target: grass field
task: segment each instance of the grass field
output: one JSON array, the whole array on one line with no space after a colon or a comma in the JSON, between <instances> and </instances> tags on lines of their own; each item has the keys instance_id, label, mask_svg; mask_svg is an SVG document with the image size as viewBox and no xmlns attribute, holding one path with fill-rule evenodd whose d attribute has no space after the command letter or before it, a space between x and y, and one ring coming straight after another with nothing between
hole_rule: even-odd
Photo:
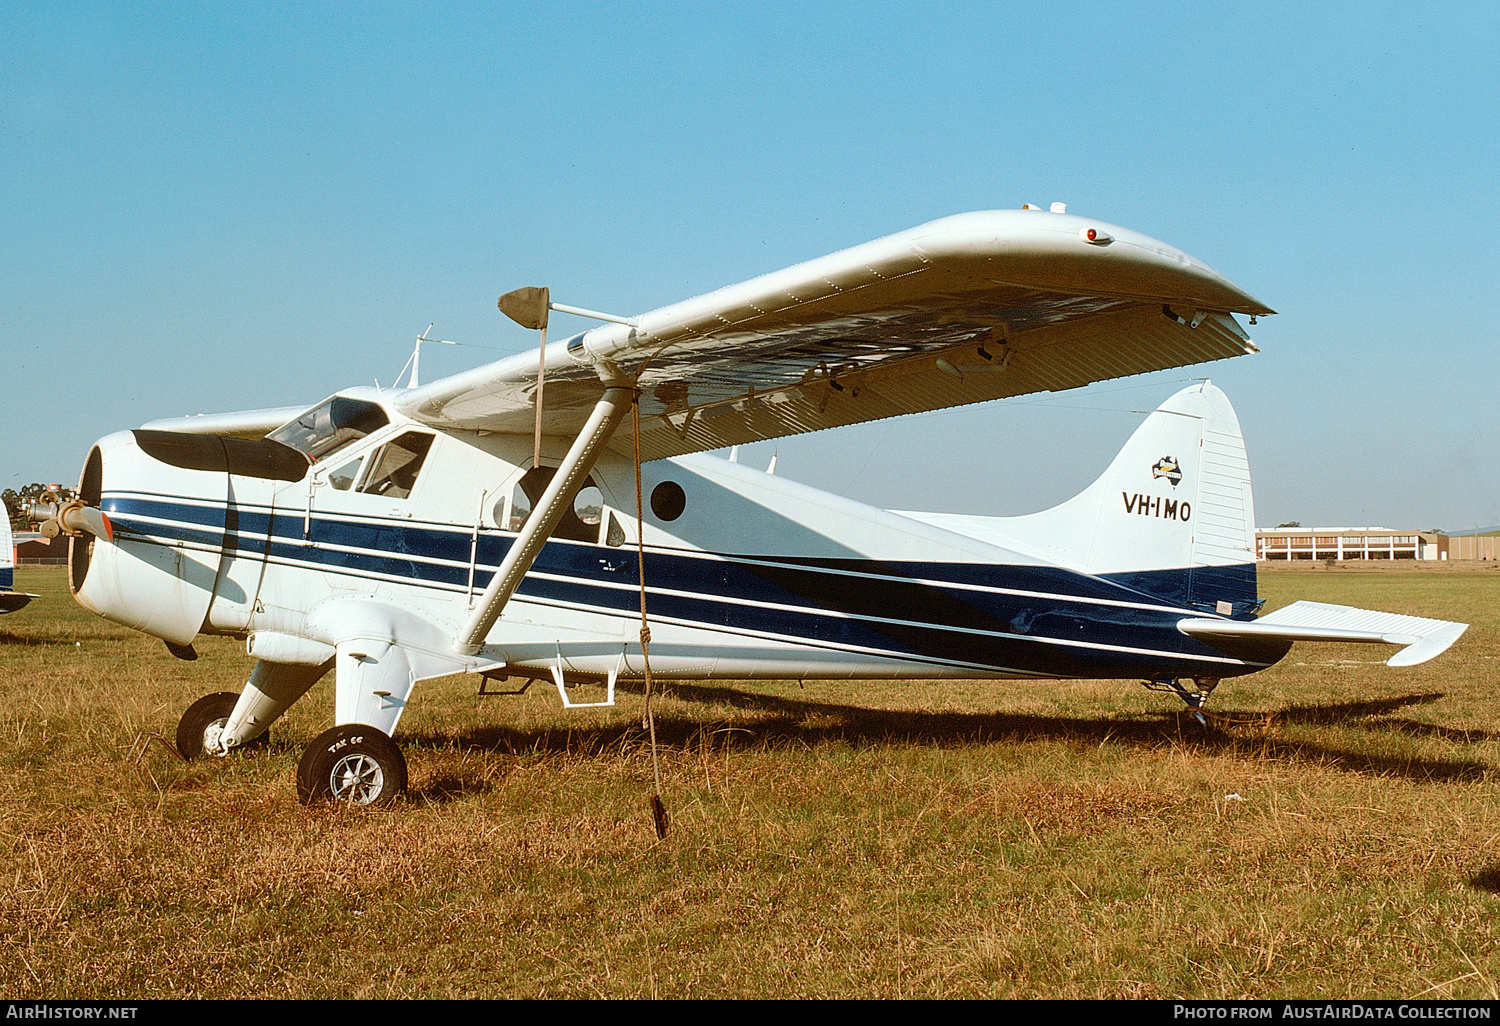
<instances>
[{"instance_id":1,"label":"grass field","mask_svg":"<svg viewBox=\"0 0 1500 1026\"><path fill-rule=\"evenodd\" d=\"M811 997L1496 998L1500 992L1500 570L1450 564L1366 569L1313 567L1262 572L1268 610L1303 597L1468 621L1471 630L1439 660L1403 671L1383 666L1386 648L1299 645L1279 667L1220 687L1212 709L1275 714L1268 725L1203 733L1179 714L1180 702L1127 681L1076 683L723 683L669 688L657 707L671 836L657 841L646 804L652 779L637 690L612 710L563 713L549 688L510 698L479 698L467 678L424 683L399 733L411 766L411 799L389 809L307 809L297 803L292 774L305 744L332 721L331 678L278 723L265 753L184 765L149 735L171 735L182 709L203 692L238 690L251 665L239 642L203 639L198 663L175 661L158 642L91 616L72 603L60 570L20 570L16 586L43 596L0 624L0 989L11 998L316 997Z\"/></svg>"}]
</instances>

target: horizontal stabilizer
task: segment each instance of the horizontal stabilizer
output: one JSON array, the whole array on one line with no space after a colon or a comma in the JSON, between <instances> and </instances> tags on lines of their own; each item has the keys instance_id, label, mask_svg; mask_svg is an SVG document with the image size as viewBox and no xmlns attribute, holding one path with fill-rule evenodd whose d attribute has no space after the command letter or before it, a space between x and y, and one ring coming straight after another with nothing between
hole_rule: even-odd
<instances>
[{"instance_id":1,"label":"horizontal stabilizer","mask_svg":"<svg viewBox=\"0 0 1500 1026\"><path fill-rule=\"evenodd\" d=\"M1467 624L1310 601L1298 601L1252 622L1188 617L1177 624L1183 634L1206 640L1262 639L1266 640L1382 643L1404 646L1386 662L1391 666L1410 666L1426 662L1443 652L1465 632Z\"/></svg>"},{"instance_id":2,"label":"horizontal stabilizer","mask_svg":"<svg viewBox=\"0 0 1500 1026\"><path fill-rule=\"evenodd\" d=\"M28 593L0 590L0 613L7 613L16 611L28 604L32 600L38 595Z\"/></svg>"}]
</instances>

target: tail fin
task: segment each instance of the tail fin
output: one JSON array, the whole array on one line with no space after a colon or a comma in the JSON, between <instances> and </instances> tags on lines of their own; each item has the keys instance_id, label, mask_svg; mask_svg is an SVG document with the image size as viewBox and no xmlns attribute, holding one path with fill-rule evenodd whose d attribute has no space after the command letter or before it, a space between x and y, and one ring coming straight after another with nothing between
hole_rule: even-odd
<instances>
[{"instance_id":1,"label":"tail fin","mask_svg":"<svg viewBox=\"0 0 1500 1026\"><path fill-rule=\"evenodd\" d=\"M0 614L12 612L24 606L36 596L13 591L13 540L9 523L8 511L0 509Z\"/></svg>"},{"instance_id":2,"label":"tail fin","mask_svg":"<svg viewBox=\"0 0 1500 1026\"><path fill-rule=\"evenodd\" d=\"M9 520L8 509L0 510L5 515L0 518L0 590L7 590L13 587L13 558L14 552L12 535Z\"/></svg>"},{"instance_id":3,"label":"tail fin","mask_svg":"<svg viewBox=\"0 0 1500 1026\"><path fill-rule=\"evenodd\" d=\"M1106 470L1085 492L1051 509L1026 516L990 520L996 535L1005 535L1042 557L1083 572L1107 577L1158 597L1225 615L1251 617L1258 606L1254 558L1254 517L1248 461L1237 417L1223 392L1206 381L1175 393L1141 424Z\"/></svg>"}]
</instances>

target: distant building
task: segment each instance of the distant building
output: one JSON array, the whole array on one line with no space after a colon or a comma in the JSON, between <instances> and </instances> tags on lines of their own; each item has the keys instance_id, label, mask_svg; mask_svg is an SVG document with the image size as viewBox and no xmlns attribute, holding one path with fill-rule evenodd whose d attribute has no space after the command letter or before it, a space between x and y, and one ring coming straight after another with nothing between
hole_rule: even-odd
<instances>
[{"instance_id":1,"label":"distant building","mask_svg":"<svg viewBox=\"0 0 1500 1026\"><path fill-rule=\"evenodd\" d=\"M15 564L19 566L66 564L68 556L68 538L62 535L49 539L37 532L16 532L14 539Z\"/></svg>"},{"instance_id":2,"label":"distant building","mask_svg":"<svg viewBox=\"0 0 1500 1026\"><path fill-rule=\"evenodd\" d=\"M1449 558L1451 538L1445 534L1373 527L1361 528L1336 527L1320 528L1298 528L1260 529L1256 531L1257 559L1269 561L1324 560L1445 560Z\"/></svg>"},{"instance_id":3,"label":"distant building","mask_svg":"<svg viewBox=\"0 0 1500 1026\"><path fill-rule=\"evenodd\" d=\"M1500 560L1500 536L1489 534L1484 535L1454 536L1449 539L1450 558L1456 560L1482 560L1491 561Z\"/></svg>"}]
</instances>

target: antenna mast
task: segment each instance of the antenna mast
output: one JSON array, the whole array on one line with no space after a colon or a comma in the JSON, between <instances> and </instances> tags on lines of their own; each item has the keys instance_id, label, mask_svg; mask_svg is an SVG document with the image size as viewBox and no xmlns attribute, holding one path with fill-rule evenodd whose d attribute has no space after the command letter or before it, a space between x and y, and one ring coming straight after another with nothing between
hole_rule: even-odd
<instances>
[{"instance_id":1,"label":"antenna mast","mask_svg":"<svg viewBox=\"0 0 1500 1026\"><path fill-rule=\"evenodd\" d=\"M402 374L410 367L410 374L405 387L414 388L419 386L420 348L423 342L451 345L455 346L460 344L450 340L429 338L428 334L433 326L431 322L424 331L416 337L414 349L412 355L398 373L395 380L399 382Z\"/></svg>"}]
</instances>

